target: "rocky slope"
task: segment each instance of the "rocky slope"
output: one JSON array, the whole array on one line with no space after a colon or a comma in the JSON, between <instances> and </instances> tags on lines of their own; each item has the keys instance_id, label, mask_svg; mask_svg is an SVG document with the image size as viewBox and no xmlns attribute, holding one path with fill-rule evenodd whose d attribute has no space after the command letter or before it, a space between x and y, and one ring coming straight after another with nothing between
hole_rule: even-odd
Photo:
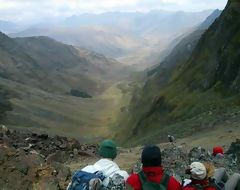
<instances>
[{"instance_id":1,"label":"rocky slope","mask_svg":"<svg viewBox=\"0 0 240 190\"><path fill-rule=\"evenodd\" d=\"M15 131L9 130L4 126L0 126L0 187L7 190L18 189L26 190L29 189L38 189L65 190L71 178L71 170L63 163L84 157L95 157L96 145L89 146L80 144L77 140L58 136L50 137L46 134L37 134L25 131Z\"/></svg>"},{"instance_id":2,"label":"rocky slope","mask_svg":"<svg viewBox=\"0 0 240 190\"><path fill-rule=\"evenodd\" d=\"M169 133L174 133L175 135L184 136L189 135L200 129L207 129L218 121L218 116L238 112L239 108L238 98L239 94L238 88L239 68L238 60L239 58L239 19L239 1L230 0L222 14L210 27L203 35L197 35L200 40L193 41L189 40L194 44L189 43L185 44L174 53L175 50L159 67L152 71L143 88L138 91L134 97L129 109L132 114L128 114L126 121L128 122L127 127L132 129L132 139L142 139L149 140L154 139L152 135L164 137ZM128 140L129 136L125 134L127 129L121 134L117 135Z\"/></svg>"},{"instance_id":3,"label":"rocky slope","mask_svg":"<svg viewBox=\"0 0 240 190\"><path fill-rule=\"evenodd\" d=\"M69 182L74 171L92 163L99 159L96 154L97 145L91 145L81 144L76 140L58 136L49 136L46 134L38 134L25 131L17 131L9 130L4 126L0 126L0 186L6 190L19 189L23 190L32 189L38 190L43 189L60 190L64 190ZM236 140L236 142L233 142L223 159L213 158L208 150L198 147L193 148L189 150L186 145L177 146L172 144L161 144L159 145L162 151L162 156L164 168L169 174L173 175L181 182L182 178L188 178L184 171L192 161L211 162L217 167L225 167L229 174L239 171L240 167L239 159L240 161L239 152L240 140ZM130 172L138 172L141 168L141 164L139 161L142 147L137 147L135 148L127 149L119 148L119 152L117 160L116 160L120 167Z\"/></svg>"}]
</instances>

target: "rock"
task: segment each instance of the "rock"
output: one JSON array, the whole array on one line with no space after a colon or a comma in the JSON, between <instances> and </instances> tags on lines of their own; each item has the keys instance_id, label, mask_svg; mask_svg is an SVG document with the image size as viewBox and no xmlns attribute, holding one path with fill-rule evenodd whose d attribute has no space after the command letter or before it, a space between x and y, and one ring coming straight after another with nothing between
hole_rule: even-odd
<instances>
[{"instance_id":1,"label":"rock","mask_svg":"<svg viewBox=\"0 0 240 190\"><path fill-rule=\"evenodd\" d=\"M42 139L40 140L44 140L48 139L48 135L46 134L41 134L37 136L39 137L38 138Z\"/></svg>"},{"instance_id":2,"label":"rock","mask_svg":"<svg viewBox=\"0 0 240 190\"><path fill-rule=\"evenodd\" d=\"M59 147L62 145L61 141L56 141L55 144L58 148Z\"/></svg>"},{"instance_id":3,"label":"rock","mask_svg":"<svg viewBox=\"0 0 240 190\"><path fill-rule=\"evenodd\" d=\"M73 149L66 150L70 147L69 144L77 147L80 145L77 141L69 140L66 138L59 137L55 138L29 133L14 131L8 136L7 136L9 143L6 143L5 136L4 134L0 142L0 174L5 174L0 176L0 185L1 189L11 190L14 189L50 189L48 190L55 189L65 190L69 181L71 177L71 173L69 168L64 166L63 163L70 159L70 153L75 152L76 155L77 150L73 151ZM57 150L55 143L57 141L61 143L61 149ZM47 157L47 159L44 159L45 155L41 155L42 150ZM37 143L32 143L33 138L35 141Z\"/></svg>"},{"instance_id":4,"label":"rock","mask_svg":"<svg viewBox=\"0 0 240 190\"><path fill-rule=\"evenodd\" d=\"M62 144L58 147L63 150L64 150L68 147L67 146L64 142L64 144Z\"/></svg>"},{"instance_id":5,"label":"rock","mask_svg":"<svg viewBox=\"0 0 240 190\"><path fill-rule=\"evenodd\" d=\"M62 190L59 185L58 181L54 179L48 178L43 178L45 179L40 179L42 180L38 181L38 183L33 184L30 189L39 190Z\"/></svg>"},{"instance_id":6,"label":"rock","mask_svg":"<svg viewBox=\"0 0 240 190\"><path fill-rule=\"evenodd\" d=\"M80 149L81 146L79 142L75 139L70 139L68 140L67 149L69 150L73 150L75 148Z\"/></svg>"},{"instance_id":7,"label":"rock","mask_svg":"<svg viewBox=\"0 0 240 190\"><path fill-rule=\"evenodd\" d=\"M38 135L39 134L33 133L32 132L32 137L37 137Z\"/></svg>"},{"instance_id":8,"label":"rock","mask_svg":"<svg viewBox=\"0 0 240 190\"><path fill-rule=\"evenodd\" d=\"M0 131L2 134L6 134L8 132L8 128L4 125L1 125L0 127Z\"/></svg>"},{"instance_id":9,"label":"rock","mask_svg":"<svg viewBox=\"0 0 240 190\"><path fill-rule=\"evenodd\" d=\"M73 151L74 156L77 156L79 152L78 153L78 149L74 148Z\"/></svg>"},{"instance_id":10,"label":"rock","mask_svg":"<svg viewBox=\"0 0 240 190\"><path fill-rule=\"evenodd\" d=\"M86 151L79 151L78 154L82 156L91 157L94 155Z\"/></svg>"},{"instance_id":11,"label":"rock","mask_svg":"<svg viewBox=\"0 0 240 190\"><path fill-rule=\"evenodd\" d=\"M240 139L236 139L236 141L232 143L231 143L230 147L226 153L226 154L230 156L228 157L231 157L232 163L236 163L240 169Z\"/></svg>"},{"instance_id":12,"label":"rock","mask_svg":"<svg viewBox=\"0 0 240 190\"><path fill-rule=\"evenodd\" d=\"M69 168L59 163L53 163L52 165L55 169L57 172L57 178L59 179L63 179L61 180L66 181L70 179L71 177L71 172Z\"/></svg>"},{"instance_id":13,"label":"rock","mask_svg":"<svg viewBox=\"0 0 240 190\"><path fill-rule=\"evenodd\" d=\"M38 138L34 137L36 138L30 138L30 142L33 143L37 143L39 141Z\"/></svg>"},{"instance_id":14,"label":"rock","mask_svg":"<svg viewBox=\"0 0 240 190\"><path fill-rule=\"evenodd\" d=\"M41 155L35 150L33 150L28 153L32 154Z\"/></svg>"},{"instance_id":15,"label":"rock","mask_svg":"<svg viewBox=\"0 0 240 190\"><path fill-rule=\"evenodd\" d=\"M52 175L57 176L58 173L55 169L52 174Z\"/></svg>"},{"instance_id":16,"label":"rock","mask_svg":"<svg viewBox=\"0 0 240 190\"><path fill-rule=\"evenodd\" d=\"M26 147L26 144L24 143L13 143L12 146L17 149L18 148L22 147Z\"/></svg>"},{"instance_id":17,"label":"rock","mask_svg":"<svg viewBox=\"0 0 240 190\"><path fill-rule=\"evenodd\" d=\"M27 152L29 151L31 147L29 146L27 147L23 147L22 149Z\"/></svg>"},{"instance_id":18,"label":"rock","mask_svg":"<svg viewBox=\"0 0 240 190\"><path fill-rule=\"evenodd\" d=\"M69 156L66 152L60 151L56 151L58 152L49 155L46 160L47 163L58 162L63 163L67 161L70 155Z\"/></svg>"},{"instance_id":19,"label":"rock","mask_svg":"<svg viewBox=\"0 0 240 190\"><path fill-rule=\"evenodd\" d=\"M87 146L84 145L80 146L80 150L83 151L87 150L86 149L86 147Z\"/></svg>"},{"instance_id":20,"label":"rock","mask_svg":"<svg viewBox=\"0 0 240 190\"><path fill-rule=\"evenodd\" d=\"M18 162L20 163L16 163L15 168L16 166L16 169L25 175L27 175L29 168L28 164L23 162Z\"/></svg>"}]
</instances>

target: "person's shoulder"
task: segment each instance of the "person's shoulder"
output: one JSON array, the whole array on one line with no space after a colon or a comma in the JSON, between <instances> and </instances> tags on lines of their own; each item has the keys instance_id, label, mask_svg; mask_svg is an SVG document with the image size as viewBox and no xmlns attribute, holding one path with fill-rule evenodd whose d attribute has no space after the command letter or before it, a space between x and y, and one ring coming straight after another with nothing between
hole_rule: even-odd
<instances>
[{"instance_id":1,"label":"person's shoulder","mask_svg":"<svg viewBox=\"0 0 240 190\"><path fill-rule=\"evenodd\" d=\"M176 177L170 176L169 177L169 181L171 182L181 184L174 178Z\"/></svg>"},{"instance_id":2,"label":"person's shoulder","mask_svg":"<svg viewBox=\"0 0 240 190\"><path fill-rule=\"evenodd\" d=\"M141 188L141 184L138 174L131 174L128 178L126 182L128 184L126 185L130 185L134 190L140 190Z\"/></svg>"},{"instance_id":3,"label":"person's shoulder","mask_svg":"<svg viewBox=\"0 0 240 190\"><path fill-rule=\"evenodd\" d=\"M130 184L135 182L138 181L139 181L139 177L138 174L132 174L128 177L127 182L128 183Z\"/></svg>"},{"instance_id":4,"label":"person's shoulder","mask_svg":"<svg viewBox=\"0 0 240 190\"><path fill-rule=\"evenodd\" d=\"M168 186L171 187L167 189L171 190L180 190L181 188L181 184L172 176L170 176L169 179Z\"/></svg>"},{"instance_id":5,"label":"person's shoulder","mask_svg":"<svg viewBox=\"0 0 240 190\"><path fill-rule=\"evenodd\" d=\"M138 174L134 173L132 174L130 174L129 178L128 176L128 180L136 179L140 179L139 178Z\"/></svg>"},{"instance_id":6,"label":"person's shoulder","mask_svg":"<svg viewBox=\"0 0 240 190\"><path fill-rule=\"evenodd\" d=\"M116 163L113 161L109 159L103 158L99 159L96 163L95 161L94 166L106 167L107 165L107 167L112 166L118 167Z\"/></svg>"}]
</instances>

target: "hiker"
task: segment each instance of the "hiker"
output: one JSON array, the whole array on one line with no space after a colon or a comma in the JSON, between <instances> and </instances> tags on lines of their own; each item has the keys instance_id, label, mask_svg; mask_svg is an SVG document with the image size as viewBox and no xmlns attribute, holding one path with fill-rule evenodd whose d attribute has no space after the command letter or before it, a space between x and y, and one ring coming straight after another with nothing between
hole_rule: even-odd
<instances>
[{"instance_id":1,"label":"hiker","mask_svg":"<svg viewBox=\"0 0 240 190\"><path fill-rule=\"evenodd\" d=\"M218 183L224 183L225 189L228 190L240 190L240 174L238 173L234 173L233 175L229 176L228 175L225 168L219 168L215 170L214 180L215 179Z\"/></svg>"},{"instance_id":2,"label":"hiker","mask_svg":"<svg viewBox=\"0 0 240 190\"><path fill-rule=\"evenodd\" d=\"M175 178L164 173L164 170L162 166L161 153L160 148L154 145L148 145L143 149L141 157L141 161L143 166L141 171L137 174L132 174L127 180L127 190L133 189L134 190L151 190L155 189L157 190L161 189L166 190L178 190L182 189L180 184Z\"/></svg>"},{"instance_id":3,"label":"hiker","mask_svg":"<svg viewBox=\"0 0 240 190\"><path fill-rule=\"evenodd\" d=\"M95 180L92 182L92 186L95 186L91 189L100 189L95 187L102 186L106 188L106 189L110 189L112 187L108 187L111 185L115 187L116 186L122 186L117 188L122 189L126 188L125 187L125 182L129 176L127 172L120 169L117 164L113 161L116 158L117 154L117 148L115 143L111 140L104 140L100 145L99 150L99 154L102 158L94 164L93 165L89 165L85 167L79 172L79 176L90 176L87 178L94 178L94 176L92 177L87 174L92 174L96 175L95 178L99 178L102 180ZM72 181L69 185L69 186L68 190L76 189L77 190L82 188L70 188L74 182L74 175ZM78 175L78 172L76 172L75 175ZM101 183L100 185L98 184Z\"/></svg>"},{"instance_id":4,"label":"hiker","mask_svg":"<svg viewBox=\"0 0 240 190\"><path fill-rule=\"evenodd\" d=\"M209 163L203 163L205 164L198 162L193 162L190 166L186 171L187 174L189 174L191 179L188 184L183 184L184 187L181 189L186 190L196 190L200 189L205 190L216 190L223 189L218 185L216 184L214 179L213 178L215 170L213 164Z\"/></svg>"},{"instance_id":5,"label":"hiker","mask_svg":"<svg viewBox=\"0 0 240 190\"><path fill-rule=\"evenodd\" d=\"M174 136L170 135L168 135L168 140L170 143L174 143L175 141L175 140Z\"/></svg>"},{"instance_id":6,"label":"hiker","mask_svg":"<svg viewBox=\"0 0 240 190\"><path fill-rule=\"evenodd\" d=\"M212 155L215 157L224 157L224 152L223 147L219 146L215 146L217 147L213 147L213 151Z\"/></svg>"},{"instance_id":7,"label":"hiker","mask_svg":"<svg viewBox=\"0 0 240 190\"><path fill-rule=\"evenodd\" d=\"M219 168L215 169L214 180L219 184L223 184L226 190L240 190L240 174L238 173L234 173L234 174L230 176L228 175L226 170L224 167L224 152L223 147L219 146L217 146L213 148L213 155L212 153L214 160L213 158L215 165Z\"/></svg>"},{"instance_id":8,"label":"hiker","mask_svg":"<svg viewBox=\"0 0 240 190\"><path fill-rule=\"evenodd\" d=\"M231 176L230 176L228 180L225 184L225 189L228 190L240 190L240 175L239 173L235 173Z\"/></svg>"}]
</instances>

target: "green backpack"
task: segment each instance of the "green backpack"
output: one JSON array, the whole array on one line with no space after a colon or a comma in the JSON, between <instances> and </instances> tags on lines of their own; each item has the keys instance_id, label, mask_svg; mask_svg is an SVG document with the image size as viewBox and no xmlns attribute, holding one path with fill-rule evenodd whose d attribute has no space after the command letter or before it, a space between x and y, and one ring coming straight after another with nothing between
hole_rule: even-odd
<instances>
[{"instance_id":1,"label":"green backpack","mask_svg":"<svg viewBox=\"0 0 240 190\"><path fill-rule=\"evenodd\" d=\"M142 185L142 190L167 190L168 182L170 178L170 176L166 174L164 174L160 183L159 184L157 183L152 182L148 181L148 180L143 171L142 171L138 174Z\"/></svg>"}]
</instances>

